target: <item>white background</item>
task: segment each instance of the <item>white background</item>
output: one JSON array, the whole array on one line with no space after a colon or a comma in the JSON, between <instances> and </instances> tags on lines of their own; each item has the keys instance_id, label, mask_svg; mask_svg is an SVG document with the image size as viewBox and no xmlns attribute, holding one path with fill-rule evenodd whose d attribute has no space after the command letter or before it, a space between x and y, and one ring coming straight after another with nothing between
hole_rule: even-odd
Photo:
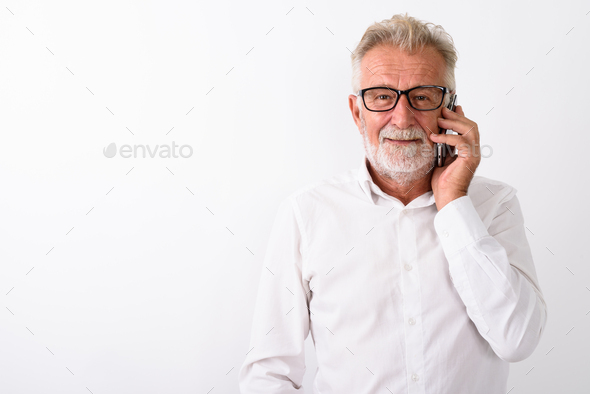
<instances>
[{"instance_id":1,"label":"white background","mask_svg":"<svg viewBox=\"0 0 590 394\"><path fill-rule=\"evenodd\" d=\"M511 366L510 393L580 393L589 391L590 271L588 264L588 189L590 17L589 1L532 2L498 1L484 3L439 1L319 2L279 1L217 2L161 1L11 1L0 7L0 299L0 393L237 393L237 374L249 348L250 327L264 251L279 201L306 184L358 166L363 144L349 112L350 54L369 25L402 12L442 25L454 38L460 56L456 72L459 101L468 117L479 124L482 144L492 146L493 156L483 159L476 173L517 187L549 319L541 344L529 359ZM101 151L109 144L169 145L173 142L193 146L192 158L106 158ZM309 336L307 343L308 369L304 386L309 388L316 366Z\"/></svg>"}]
</instances>

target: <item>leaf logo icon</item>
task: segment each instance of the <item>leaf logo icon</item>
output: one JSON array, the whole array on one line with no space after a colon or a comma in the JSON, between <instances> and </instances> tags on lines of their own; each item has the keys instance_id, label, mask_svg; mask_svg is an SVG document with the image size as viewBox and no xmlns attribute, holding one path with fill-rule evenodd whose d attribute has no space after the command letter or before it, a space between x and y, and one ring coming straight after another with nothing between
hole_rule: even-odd
<instances>
[{"instance_id":1,"label":"leaf logo icon","mask_svg":"<svg viewBox=\"0 0 590 394\"><path fill-rule=\"evenodd\" d=\"M116 145L115 143L111 143L105 148L103 148L103 153L105 157L109 158L113 158L116 154L117 152Z\"/></svg>"}]
</instances>

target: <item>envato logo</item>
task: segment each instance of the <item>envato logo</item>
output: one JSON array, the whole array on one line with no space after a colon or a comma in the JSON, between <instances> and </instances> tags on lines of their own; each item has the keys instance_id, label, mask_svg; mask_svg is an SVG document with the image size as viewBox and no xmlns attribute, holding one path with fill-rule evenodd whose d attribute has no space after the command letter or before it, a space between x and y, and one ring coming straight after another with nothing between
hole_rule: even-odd
<instances>
[{"instance_id":1,"label":"envato logo","mask_svg":"<svg viewBox=\"0 0 590 394\"><path fill-rule=\"evenodd\" d=\"M153 148L148 145L121 145L118 151L115 142L109 144L107 147L103 148L103 155L108 158L114 158L119 152L119 156L123 158L138 158L138 151L142 158L146 158L146 153L151 158L158 156L161 158L188 158L192 156L193 150L190 145L183 145L179 146L175 144L175 141L172 141L172 145L156 145Z\"/></svg>"},{"instance_id":2,"label":"envato logo","mask_svg":"<svg viewBox=\"0 0 590 394\"><path fill-rule=\"evenodd\" d=\"M477 157L488 158L493 155L493 148L488 145L482 145L476 144L472 145L463 143L456 146L458 157ZM406 157L413 157L419 153L423 157L431 157L433 154L433 150L436 150L436 145L431 146L423 143L420 148L404 150ZM446 152L446 156L452 156L455 152L455 147L443 143L443 148ZM480 147L479 151L475 148Z\"/></svg>"}]
</instances>

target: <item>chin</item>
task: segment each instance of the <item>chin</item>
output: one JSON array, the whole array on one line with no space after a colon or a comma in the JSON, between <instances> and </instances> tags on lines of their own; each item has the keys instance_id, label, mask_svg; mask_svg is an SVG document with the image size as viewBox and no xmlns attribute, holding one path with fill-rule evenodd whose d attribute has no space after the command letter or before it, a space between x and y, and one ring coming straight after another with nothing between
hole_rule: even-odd
<instances>
[{"instance_id":1,"label":"chin","mask_svg":"<svg viewBox=\"0 0 590 394\"><path fill-rule=\"evenodd\" d=\"M400 185L408 185L427 176L432 168L434 161L434 155L424 156L417 154L415 149L401 150L393 152L386 149L380 148L375 155L371 155L369 159L372 165L379 174L387 177L393 180Z\"/></svg>"},{"instance_id":2,"label":"chin","mask_svg":"<svg viewBox=\"0 0 590 394\"><path fill-rule=\"evenodd\" d=\"M422 143L418 143L406 145L396 145L388 143L384 141L378 145L372 145L365 130L363 130L363 139L366 156L374 170L381 176L388 178L400 185L405 186L410 185L430 174L434 163L435 153L434 149L429 149L429 153L425 155L422 147Z\"/></svg>"}]
</instances>

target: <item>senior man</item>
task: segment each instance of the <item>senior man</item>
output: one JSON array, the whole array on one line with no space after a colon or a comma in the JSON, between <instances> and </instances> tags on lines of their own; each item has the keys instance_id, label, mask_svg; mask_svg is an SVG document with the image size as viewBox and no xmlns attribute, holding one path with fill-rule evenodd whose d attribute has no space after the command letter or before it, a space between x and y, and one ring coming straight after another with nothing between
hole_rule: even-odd
<instances>
[{"instance_id":1,"label":"senior man","mask_svg":"<svg viewBox=\"0 0 590 394\"><path fill-rule=\"evenodd\" d=\"M317 357L313 393L330 394L401 393L506 394L509 363L526 359L538 345L548 316L524 229L522 212L514 188L501 182L473 175L479 163L479 128L458 105L455 113L443 107L455 91L454 69L457 57L452 38L440 27L404 15L398 15L369 27L352 56L354 95L349 95L349 106L364 142L365 154L360 167L300 189L281 203L273 226L262 269L249 350L239 375L241 393L300 393L305 370L304 341L311 331ZM442 167L436 166L434 143L444 143L458 150ZM459 134L438 134L439 128L452 130Z\"/></svg>"}]
</instances>

